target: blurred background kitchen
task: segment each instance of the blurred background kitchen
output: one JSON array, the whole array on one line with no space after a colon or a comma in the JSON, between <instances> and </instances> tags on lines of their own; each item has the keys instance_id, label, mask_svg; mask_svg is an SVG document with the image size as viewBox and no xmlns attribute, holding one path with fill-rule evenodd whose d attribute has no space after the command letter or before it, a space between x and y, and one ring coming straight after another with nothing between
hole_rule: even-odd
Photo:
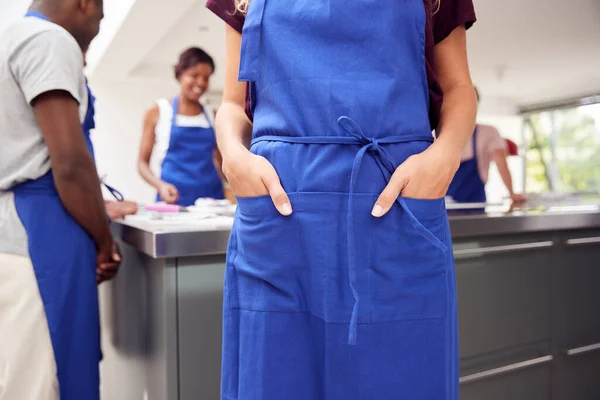
<instances>
[{"instance_id":1,"label":"blurred background kitchen","mask_svg":"<svg viewBox=\"0 0 600 400\"><path fill-rule=\"evenodd\" d=\"M600 3L595 0L551 1L531 0L506 0L501 4L487 0L475 0L478 23L468 33L469 57L473 79L481 94L478 122L496 127L502 136L518 144L519 155L508 158L515 192L533 194L578 192L594 194L600 190L600 104L600 54L597 43L600 36ZM221 21L205 8L202 0L105 0L105 16L100 35L93 43L87 57L87 75L98 100L96 118L97 127L93 135L99 170L113 186L120 188L126 198L143 202L153 201L156 191L145 183L137 172L137 156L144 113L159 98L172 96L179 91L171 69L182 51L191 46L200 46L215 59L216 69L205 101L217 109L220 101L225 63L224 56L224 29ZM488 201L496 204L508 195L493 162L486 190ZM28 0L2 0L1 26L24 13L28 5Z\"/></svg>"},{"instance_id":2,"label":"blurred background kitchen","mask_svg":"<svg viewBox=\"0 0 600 400\"><path fill-rule=\"evenodd\" d=\"M486 187L487 213L452 216L451 220L457 269L461 358L461 398L467 400L599 400L600 392L600 234L600 0L475 0L478 21L468 33L469 57L473 79L482 97L477 122L494 126L502 137L516 143L517 152L507 158L515 193L525 193L530 200L519 210L509 211L508 192L493 162ZM115 234L122 238L125 261L118 279L102 288L104 333L103 398L107 400L158 399L217 399L220 357L220 326L224 257L231 220L225 215L212 218L146 214L115 223ZM204 7L205 0L105 0L105 16L100 33L87 54L87 74L97 100L96 129L92 134L100 176L130 199L146 205L155 201L156 191L138 175L137 160L144 114L158 98L169 98L180 91L172 71L181 51L197 45L213 56L216 67L205 102L217 109L221 98L225 65L224 24ZM25 13L29 0L0 0L0 27Z\"/></svg>"}]
</instances>

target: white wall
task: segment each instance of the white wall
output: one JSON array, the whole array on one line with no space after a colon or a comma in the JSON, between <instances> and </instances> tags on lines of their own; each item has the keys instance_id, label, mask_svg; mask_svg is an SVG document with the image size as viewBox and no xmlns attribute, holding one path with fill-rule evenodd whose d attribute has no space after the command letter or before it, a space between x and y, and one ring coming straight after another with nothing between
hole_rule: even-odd
<instances>
[{"instance_id":1,"label":"white wall","mask_svg":"<svg viewBox=\"0 0 600 400\"><path fill-rule=\"evenodd\" d=\"M95 68L108 48L124 22L131 8L135 3L136 0L103 0L104 12L104 18L101 23L101 28L99 34L93 41L87 53L88 75L92 75Z\"/></svg>"},{"instance_id":2,"label":"white wall","mask_svg":"<svg viewBox=\"0 0 600 400\"><path fill-rule=\"evenodd\" d=\"M144 114L158 97L170 97L177 93L177 85L169 80L145 82L112 82L91 80L90 85L97 99L96 114L96 129L92 134L96 155L97 164L100 176L106 174L107 183L122 192L127 199L145 203L153 202L155 194L154 189L145 183L137 172L137 158ZM111 198L109 194L105 193L105 198Z\"/></svg>"},{"instance_id":3,"label":"white wall","mask_svg":"<svg viewBox=\"0 0 600 400\"><path fill-rule=\"evenodd\" d=\"M5 28L17 20L25 14L31 3L31 0L0 0L0 32Z\"/></svg>"}]
</instances>

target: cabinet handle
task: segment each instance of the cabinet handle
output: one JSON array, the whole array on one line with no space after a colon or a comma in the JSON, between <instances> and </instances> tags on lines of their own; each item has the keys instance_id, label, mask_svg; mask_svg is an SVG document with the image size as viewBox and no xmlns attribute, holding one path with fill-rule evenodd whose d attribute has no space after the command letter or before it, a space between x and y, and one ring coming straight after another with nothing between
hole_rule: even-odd
<instances>
[{"instance_id":1,"label":"cabinet handle","mask_svg":"<svg viewBox=\"0 0 600 400\"><path fill-rule=\"evenodd\" d=\"M581 347L573 348L566 351L567 356L573 356L587 353L600 350L600 343L595 343L597 344L593 344Z\"/></svg>"},{"instance_id":2,"label":"cabinet handle","mask_svg":"<svg viewBox=\"0 0 600 400\"><path fill-rule=\"evenodd\" d=\"M550 363L553 359L552 355L545 356L505 366L484 371L460 377L460 384L465 384L509 373L540 365Z\"/></svg>"},{"instance_id":3,"label":"cabinet handle","mask_svg":"<svg viewBox=\"0 0 600 400\"><path fill-rule=\"evenodd\" d=\"M500 254L504 253L525 251L537 249L550 248L554 246L554 241L542 241L540 242L534 242L528 243L507 245L488 247L464 249L460 249L454 250L454 256L481 255Z\"/></svg>"},{"instance_id":4,"label":"cabinet handle","mask_svg":"<svg viewBox=\"0 0 600 400\"><path fill-rule=\"evenodd\" d=\"M585 238L581 238L569 239L565 242L567 247L586 246L584 245L600 244L600 237L589 237Z\"/></svg>"}]
</instances>

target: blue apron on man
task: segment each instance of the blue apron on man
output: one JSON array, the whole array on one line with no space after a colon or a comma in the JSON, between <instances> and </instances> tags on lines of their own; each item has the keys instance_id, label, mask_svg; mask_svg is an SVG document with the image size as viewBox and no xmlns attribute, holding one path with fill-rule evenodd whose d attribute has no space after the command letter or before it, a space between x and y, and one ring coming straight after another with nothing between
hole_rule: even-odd
<instances>
[{"instance_id":1,"label":"blue apron on man","mask_svg":"<svg viewBox=\"0 0 600 400\"><path fill-rule=\"evenodd\" d=\"M91 139L91 130L94 130L96 128L95 121L95 103L96 99L91 90L88 84L87 86L88 100L88 107L84 121L82 125L83 132L85 137L86 145L92 156L95 160L95 153L92 140Z\"/></svg>"},{"instance_id":2,"label":"blue apron on man","mask_svg":"<svg viewBox=\"0 0 600 400\"><path fill-rule=\"evenodd\" d=\"M222 182L213 162L213 154L216 149L216 139L213 127L197 127L181 126L177 124L177 117L179 100L177 96L173 101L173 111L169 146L161 167L161 179L175 186L180 194L177 204L184 206L193 205L198 198L211 198L220 199L224 198ZM211 119L206 115L208 122Z\"/></svg>"},{"instance_id":3,"label":"blue apron on man","mask_svg":"<svg viewBox=\"0 0 600 400\"><path fill-rule=\"evenodd\" d=\"M29 255L33 265L47 320L56 363L61 400L90 400L99 399L100 332L96 278L96 248L92 239L74 219L68 214L61 201L55 186L51 170L38 179L25 182L13 188L15 205L20 219L27 233ZM46 19L42 14L30 11L27 16Z\"/></svg>"},{"instance_id":4,"label":"blue apron on man","mask_svg":"<svg viewBox=\"0 0 600 400\"><path fill-rule=\"evenodd\" d=\"M400 198L388 214L376 220L370 210L396 168L408 157L426 150L433 141L428 113L429 103L424 57L426 15L422 0L391 1L384 7L374 0L328 1L296 0L292 1L251 0L243 31L240 80L249 81L254 123L251 151L268 159L273 164L292 203L293 214L286 218L276 211L269 196L239 198L228 254L224 298L222 400L401 400L456 400L458 380L455 289L450 235L443 199L423 200Z\"/></svg>"}]
</instances>

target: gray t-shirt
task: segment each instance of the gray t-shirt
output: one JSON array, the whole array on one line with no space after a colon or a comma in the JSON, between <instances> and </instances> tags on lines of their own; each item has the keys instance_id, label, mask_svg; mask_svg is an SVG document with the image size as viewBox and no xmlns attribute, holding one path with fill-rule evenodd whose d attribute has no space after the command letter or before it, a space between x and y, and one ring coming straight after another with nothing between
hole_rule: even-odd
<instances>
[{"instance_id":1,"label":"gray t-shirt","mask_svg":"<svg viewBox=\"0 0 600 400\"><path fill-rule=\"evenodd\" d=\"M27 180L36 179L48 172L50 168L49 154L30 103L39 95L52 90L63 90L69 92L79 103L80 119L83 123L87 109L88 98L85 78L83 72L83 58L81 50L73 36L60 26L47 21L31 17L25 17L7 28L0 33L0 243L0 252L14 253L27 256L27 244L26 235L15 208L13 195L10 188Z\"/></svg>"},{"instance_id":2,"label":"gray t-shirt","mask_svg":"<svg viewBox=\"0 0 600 400\"><path fill-rule=\"evenodd\" d=\"M79 102L81 122L85 117L88 102L85 78L83 72L83 59L81 50L73 37L62 27L47 21L31 17L25 17L5 30L0 36L0 118L0 190L6 190L26 180L38 178L46 173L50 167L49 155L30 103L39 95L52 90L66 90Z\"/></svg>"}]
</instances>

